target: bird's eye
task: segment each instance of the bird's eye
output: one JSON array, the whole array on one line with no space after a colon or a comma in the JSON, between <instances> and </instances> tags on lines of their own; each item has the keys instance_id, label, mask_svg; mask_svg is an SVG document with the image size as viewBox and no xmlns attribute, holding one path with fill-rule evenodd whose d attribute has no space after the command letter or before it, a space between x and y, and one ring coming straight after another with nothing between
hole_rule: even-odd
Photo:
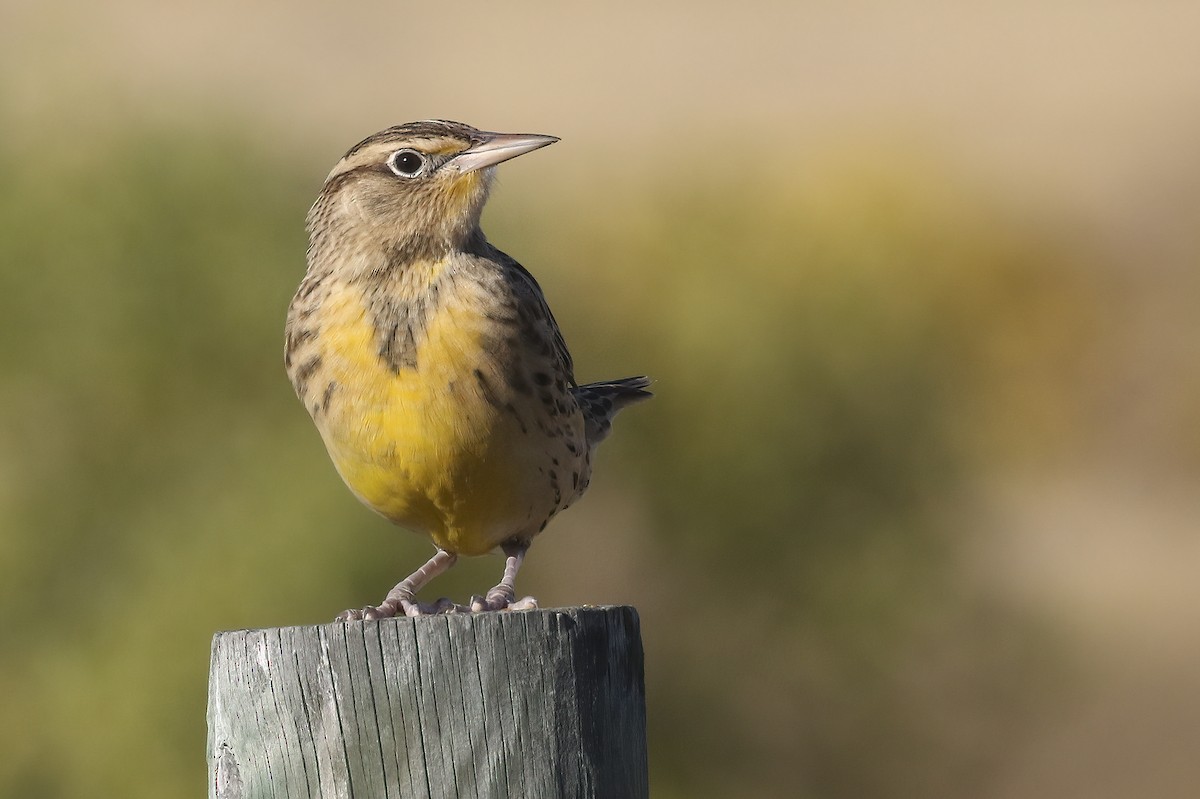
<instances>
[{"instance_id":1,"label":"bird's eye","mask_svg":"<svg viewBox=\"0 0 1200 799\"><path fill-rule=\"evenodd\" d=\"M402 149L392 154L388 161L388 167L397 175L403 177L413 177L420 173L425 165L425 158L419 153L410 149Z\"/></svg>"}]
</instances>

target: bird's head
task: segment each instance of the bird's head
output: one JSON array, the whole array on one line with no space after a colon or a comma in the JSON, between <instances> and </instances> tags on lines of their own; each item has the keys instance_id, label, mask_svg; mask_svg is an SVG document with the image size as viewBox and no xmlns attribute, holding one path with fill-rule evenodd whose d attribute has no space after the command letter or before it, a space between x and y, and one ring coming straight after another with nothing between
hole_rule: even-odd
<instances>
[{"instance_id":1,"label":"bird's head","mask_svg":"<svg viewBox=\"0 0 1200 799\"><path fill-rule=\"evenodd\" d=\"M434 257L462 244L477 230L496 164L558 141L556 137L532 134L503 134L478 130L465 124L441 120L425 120L392 127L368 137L350 149L330 173L308 219L312 236L335 233L365 235L391 252L403 252L415 257Z\"/></svg>"}]
</instances>

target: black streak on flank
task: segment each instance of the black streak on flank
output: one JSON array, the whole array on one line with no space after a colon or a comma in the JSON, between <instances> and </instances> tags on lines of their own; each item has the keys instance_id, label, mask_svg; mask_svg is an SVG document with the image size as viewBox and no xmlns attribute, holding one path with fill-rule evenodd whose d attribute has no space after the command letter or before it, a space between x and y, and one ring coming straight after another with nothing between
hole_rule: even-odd
<instances>
[{"instance_id":1,"label":"black streak on flank","mask_svg":"<svg viewBox=\"0 0 1200 799\"><path fill-rule=\"evenodd\" d=\"M532 389L519 370L515 370L509 374L508 379L509 385L520 394L527 395L531 394Z\"/></svg>"},{"instance_id":2,"label":"black streak on flank","mask_svg":"<svg viewBox=\"0 0 1200 799\"><path fill-rule=\"evenodd\" d=\"M521 432L524 435L528 435L528 430L524 421L515 407L510 401L504 405L504 410L512 415L517 421L520 426Z\"/></svg>"},{"instance_id":3,"label":"black streak on flank","mask_svg":"<svg viewBox=\"0 0 1200 799\"><path fill-rule=\"evenodd\" d=\"M311 328L304 328L289 333L287 340L287 352L289 355L294 353L297 348L303 343L315 338L316 334L315 330Z\"/></svg>"},{"instance_id":4,"label":"black streak on flank","mask_svg":"<svg viewBox=\"0 0 1200 799\"><path fill-rule=\"evenodd\" d=\"M307 299L322 283L323 277L314 275L303 280L297 292L297 298L302 299Z\"/></svg>"},{"instance_id":5,"label":"black streak on flank","mask_svg":"<svg viewBox=\"0 0 1200 799\"><path fill-rule=\"evenodd\" d=\"M473 373L478 384L481 392L486 401L491 405L498 408L502 407L500 400L487 378L481 370L477 368Z\"/></svg>"},{"instance_id":6,"label":"black streak on flank","mask_svg":"<svg viewBox=\"0 0 1200 799\"><path fill-rule=\"evenodd\" d=\"M285 366L290 368L296 352L303 343L316 338L316 331L311 328L304 328L296 331L289 331L286 337L285 355L284 360Z\"/></svg>"},{"instance_id":7,"label":"black streak on flank","mask_svg":"<svg viewBox=\"0 0 1200 799\"><path fill-rule=\"evenodd\" d=\"M327 412L329 407L330 401L338 386L337 381L330 381L324 390L320 404L320 409Z\"/></svg>"},{"instance_id":8,"label":"black streak on flank","mask_svg":"<svg viewBox=\"0 0 1200 799\"><path fill-rule=\"evenodd\" d=\"M319 355L313 357L298 368L295 375L295 385L303 391L309 380L315 372L321 366L322 360Z\"/></svg>"}]
</instances>

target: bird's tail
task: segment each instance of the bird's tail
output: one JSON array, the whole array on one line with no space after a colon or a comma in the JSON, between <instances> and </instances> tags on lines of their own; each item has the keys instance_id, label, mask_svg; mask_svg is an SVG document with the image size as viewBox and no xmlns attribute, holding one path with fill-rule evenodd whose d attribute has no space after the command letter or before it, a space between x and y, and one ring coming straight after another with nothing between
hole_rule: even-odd
<instances>
[{"instance_id":1,"label":"bird's tail","mask_svg":"<svg viewBox=\"0 0 1200 799\"><path fill-rule=\"evenodd\" d=\"M649 398L653 395L648 389L652 381L646 375L615 380L592 383L572 388L571 391L584 415L585 423L585 432L589 447L593 447L605 438L611 430L611 419L624 407Z\"/></svg>"}]
</instances>

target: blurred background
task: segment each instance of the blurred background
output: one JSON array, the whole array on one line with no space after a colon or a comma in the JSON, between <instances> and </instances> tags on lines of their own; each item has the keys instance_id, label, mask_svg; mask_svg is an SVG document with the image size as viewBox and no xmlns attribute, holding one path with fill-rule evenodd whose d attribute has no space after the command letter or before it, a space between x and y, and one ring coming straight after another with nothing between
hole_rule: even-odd
<instances>
[{"instance_id":1,"label":"blurred background","mask_svg":"<svg viewBox=\"0 0 1200 799\"><path fill-rule=\"evenodd\" d=\"M658 398L623 415L587 497L537 540L520 585L547 606L620 602L638 606L645 636L653 793L657 797L1185 797L1200 783L1200 254L1200 5L1181 2L838 3L818 2L535 4L290 3L0 0L0 739L0 795L16 797L189 797L204 791L207 652L214 630L328 622L340 609L375 601L429 549L359 506L337 477L281 368L284 311L304 268L304 215L327 172L350 144L391 123L441 116L496 130L556 133L561 144L505 166L484 222L491 239L537 274L573 348L580 380L651 373ZM496 581L500 558L465 561L432 592L462 598Z\"/></svg>"}]
</instances>

